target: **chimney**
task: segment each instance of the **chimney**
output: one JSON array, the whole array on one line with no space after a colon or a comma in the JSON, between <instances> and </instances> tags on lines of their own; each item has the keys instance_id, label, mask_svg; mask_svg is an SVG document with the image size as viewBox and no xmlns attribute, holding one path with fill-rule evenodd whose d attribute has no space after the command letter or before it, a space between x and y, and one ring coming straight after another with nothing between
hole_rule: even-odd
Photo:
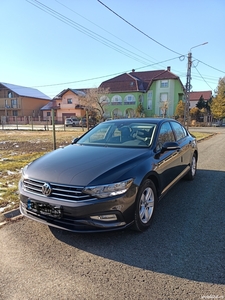
<instances>
[{"instance_id":1,"label":"chimney","mask_svg":"<svg viewBox=\"0 0 225 300\"><path fill-rule=\"evenodd\" d=\"M167 67L167 71L171 72L169 71L171 71L171 67L169 66Z\"/></svg>"}]
</instances>

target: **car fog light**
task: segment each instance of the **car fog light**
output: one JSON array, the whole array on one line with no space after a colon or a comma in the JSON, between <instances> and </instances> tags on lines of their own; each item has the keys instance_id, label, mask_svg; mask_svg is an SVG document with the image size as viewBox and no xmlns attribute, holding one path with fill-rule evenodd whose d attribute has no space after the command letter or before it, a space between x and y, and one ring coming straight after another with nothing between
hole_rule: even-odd
<instances>
[{"instance_id":1,"label":"car fog light","mask_svg":"<svg viewBox=\"0 0 225 300\"><path fill-rule=\"evenodd\" d=\"M117 216L114 214L109 214L107 215L91 216L90 218L95 220L108 221L115 221L117 220Z\"/></svg>"}]
</instances>

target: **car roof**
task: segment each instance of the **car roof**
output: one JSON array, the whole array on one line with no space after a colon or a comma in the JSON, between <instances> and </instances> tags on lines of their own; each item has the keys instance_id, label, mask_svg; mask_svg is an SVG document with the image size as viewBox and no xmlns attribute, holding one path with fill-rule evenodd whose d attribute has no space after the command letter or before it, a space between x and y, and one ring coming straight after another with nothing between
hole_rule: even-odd
<instances>
[{"instance_id":1,"label":"car roof","mask_svg":"<svg viewBox=\"0 0 225 300\"><path fill-rule=\"evenodd\" d=\"M162 123L166 121L175 121L174 119L168 118L128 118L124 119L117 119L105 121L105 122L109 123L107 122L111 122L122 123L120 122L127 123L133 122L136 123L141 123L139 122L146 123L151 123L158 124Z\"/></svg>"}]
</instances>

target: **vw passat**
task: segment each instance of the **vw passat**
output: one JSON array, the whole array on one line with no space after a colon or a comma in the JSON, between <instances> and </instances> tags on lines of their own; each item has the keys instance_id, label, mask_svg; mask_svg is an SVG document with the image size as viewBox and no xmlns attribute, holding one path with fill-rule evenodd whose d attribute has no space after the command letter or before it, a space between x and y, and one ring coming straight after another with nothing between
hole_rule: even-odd
<instances>
[{"instance_id":1,"label":"vw passat","mask_svg":"<svg viewBox=\"0 0 225 300\"><path fill-rule=\"evenodd\" d=\"M130 226L141 232L150 226L157 202L164 196L169 189L183 177L192 180L196 173L198 153L196 140L181 124L171 119L141 118L139 119L126 119L106 121L98 125L79 138L74 139L70 145L51 152L27 165L23 170L21 179L19 183L20 201L20 210L24 216L51 226L76 232L97 232L123 229Z\"/></svg>"}]
</instances>

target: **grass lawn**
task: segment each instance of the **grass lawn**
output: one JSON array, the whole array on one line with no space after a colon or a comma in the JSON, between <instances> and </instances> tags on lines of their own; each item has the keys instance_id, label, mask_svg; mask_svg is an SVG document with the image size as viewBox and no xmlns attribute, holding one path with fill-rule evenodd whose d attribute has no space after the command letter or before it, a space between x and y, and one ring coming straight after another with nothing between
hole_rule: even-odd
<instances>
[{"instance_id":1,"label":"grass lawn","mask_svg":"<svg viewBox=\"0 0 225 300\"><path fill-rule=\"evenodd\" d=\"M0 213L4 211L5 212L14 208L18 208L19 204L18 184L21 174L21 170L25 165L48 152L53 150L53 135L52 131L32 131L0 130L0 179ZM56 148L70 144L73 138L80 136L85 132L79 128L71 128L64 131L56 131ZM199 140L209 136L210 134L195 132L192 134Z\"/></svg>"}]
</instances>

